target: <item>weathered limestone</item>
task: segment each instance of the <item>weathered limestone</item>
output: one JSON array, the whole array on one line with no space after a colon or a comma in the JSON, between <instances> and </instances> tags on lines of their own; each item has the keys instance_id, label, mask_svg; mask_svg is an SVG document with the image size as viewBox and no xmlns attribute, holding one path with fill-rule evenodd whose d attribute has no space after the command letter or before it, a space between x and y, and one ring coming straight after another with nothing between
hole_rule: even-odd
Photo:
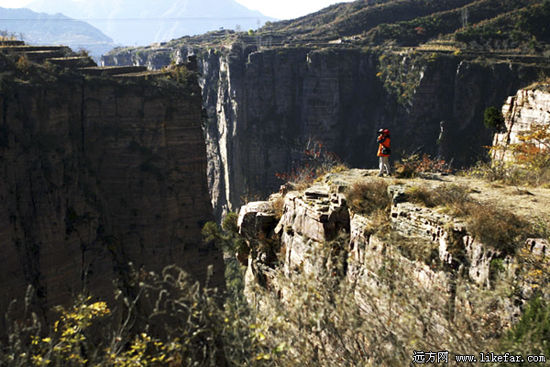
<instances>
[{"instance_id":1,"label":"weathered limestone","mask_svg":"<svg viewBox=\"0 0 550 367\"><path fill-rule=\"evenodd\" d=\"M540 66L512 63L483 64L461 56L441 55L428 64L415 64L419 55L404 55L396 64L399 76L421 69L417 87L407 106L400 105L378 74L387 65L381 65L378 53L351 48L343 49L333 45L323 49L312 46L261 48L244 40L230 44L225 40L216 40L203 44L183 41L169 50L152 48L124 50L110 54L103 59L106 65L144 65L157 69L167 66L171 60L181 62L190 53L196 54L202 78L203 104L209 121L206 125L209 187L216 216L239 207L245 197L267 196L281 185L276 173L288 173L295 169L308 141L313 139L322 142L326 151L333 152L349 165L356 167L376 167L376 131L383 126L389 128L401 151L411 152L419 150L462 166L472 163L492 141L492 135L481 123L485 106L501 104L508 95L539 77ZM462 144L465 138L473 144Z\"/></svg>"},{"instance_id":2,"label":"weathered limestone","mask_svg":"<svg viewBox=\"0 0 550 367\"><path fill-rule=\"evenodd\" d=\"M515 96L508 97L506 102L502 108L502 112L505 119L505 131L494 135L493 145L500 148L495 150L492 159L508 161L512 159L511 152L507 149L509 145L521 143L519 136L528 132L533 128L537 126L546 126L550 125L550 91L543 86L538 86L533 89L520 89ZM544 146L540 145L538 149L546 149Z\"/></svg>"},{"instance_id":3,"label":"weathered limestone","mask_svg":"<svg viewBox=\"0 0 550 367\"><path fill-rule=\"evenodd\" d=\"M475 301L470 296L492 291L497 283L496 273L503 277L514 277L517 269L523 267L520 259L481 242L470 233L463 219L454 217L437 208L429 208L409 201L406 182L388 187L388 194L393 200L386 224L377 222L375 218L355 213L348 208L343 191L357 180L371 180L369 173L354 170L350 173L328 175L321 181L327 185L317 184L303 192L288 192L285 197L283 214L274 231L271 222L268 230L258 231L259 218L266 216L273 218L272 202L257 202L241 207L239 228L252 248L270 245L278 249L278 262L266 262L259 252L251 251L248 259L247 282L247 297L250 301L261 302L252 290L255 285L263 286L283 299L288 292L277 280L277 272L289 278L301 273L314 276L327 273L342 277L356 286L354 296L361 312L393 316L395 322L404 325L416 316L391 309L398 303L405 309L414 309L415 305L404 305L400 302L415 302L409 296L419 296L429 309L435 339L449 334L445 326L457 316L462 320L479 317ZM533 294L534 279L517 278L518 290L517 299L507 298L491 315L498 324L507 328L520 313L519 306ZM543 257L550 255L549 242L541 239L528 239L522 251ZM340 274L335 266L337 257L342 260L344 272ZM442 181L437 183L426 180L421 183L428 186L449 184ZM417 254L426 253L424 259ZM247 222L246 217L255 218Z\"/></svg>"},{"instance_id":4,"label":"weathered limestone","mask_svg":"<svg viewBox=\"0 0 550 367\"><path fill-rule=\"evenodd\" d=\"M344 195L331 193L329 187L314 187L305 191L304 196L298 196L292 193L286 196L283 216L276 229L276 233L289 230L318 242L329 241L335 238L341 230L349 233L349 216Z\"/></svg>"},{"instance_id":5,"label":"weathered limestone","mask_svg":"<svg viewBox=\"0 0 550 367\"><path fill-rule=\"evenodd\" d=\"M550 244L548 240L542 239L527 239L526 242L526 247L530 249L528 250L535 255L543 257L543 258L550 257Z\"/></svg>"},{"instance_id":6,"label":"weathered limestone","mask_svg":"<svg viewBox=\"0 0 550 367\"><path fill-rule=\"evenodd\" d=\"M260 238L266 238L274 228L276 223L275 213L270 202L252 202L243 207L239 214L238 221L239 234L249 240Z\"/></svg>"}]
</instances>

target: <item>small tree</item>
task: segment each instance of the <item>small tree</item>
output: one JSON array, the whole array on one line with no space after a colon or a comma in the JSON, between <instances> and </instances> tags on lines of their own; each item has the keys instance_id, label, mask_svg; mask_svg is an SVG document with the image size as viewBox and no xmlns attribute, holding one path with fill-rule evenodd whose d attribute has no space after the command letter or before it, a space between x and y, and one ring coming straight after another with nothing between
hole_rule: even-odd
<instances>
[{"instance_id":1,"label":"small tree","mask_svg":"<svg viewBox=\"0 0 550 367\"><path fill-rule=\"evenodd\" d=\"M510 145L514 156L516 164L517 163L525 166L531 170L539 171L546 168L550 167L550 125L546 124L537 124L532 126L529 130L518 135L520 143Z\"/></svg>"},{"instance_id":2,"label":"small tree","mask_svg":"<svg viewBox=\"0 0 550 367\"><path fill-rule=\"evenodd\" d=\"M498 132L502 132L506 130L504 117L499 109L493 106L487 108L484 112L484 124L487 128L496 130Z\"/></svg>"}]
</instances>

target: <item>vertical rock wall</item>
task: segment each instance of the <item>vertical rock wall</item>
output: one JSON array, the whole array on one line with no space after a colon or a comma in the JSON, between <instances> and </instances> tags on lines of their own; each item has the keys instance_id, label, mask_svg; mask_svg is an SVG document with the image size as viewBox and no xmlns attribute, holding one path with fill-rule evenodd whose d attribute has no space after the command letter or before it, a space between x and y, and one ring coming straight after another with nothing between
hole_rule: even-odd
<instances>
[{"instance_id":1,"label":"vertical rock wall","mask_svg":"<svg viewBox=\"0 0 550 367\"><path fill-rule=\"evenodd\" d=\"M206 151L201 126L200 88L194 82L186 86L167 79L147 80L139 76L122 78L90 77L69 73L41 83L12 82L3 85L0 96L0 195L3 205L0 215L0 241L4 262L0 275L0 287L4 293L0 306L0 313L4 313L12 298L22 298L28 283L37 290L38 305L45 310L54 305L67 303L79 292L89 292L101 298L112 298L112 282L125 276L130 261L136 269L159 271L168 264L177 264L199 279L205 279L207 265L214 265L214 284L223 284L223 262L218 250L201 245L200 231L203 224L212 217L206 178Z\"/></svg>"},{"instance_id":2,"label":"vertical rock wall","mask_svg":"<svg viewBox=\"0 0 550 367\"><path fill-rule=\"evenodd\" d=\"M209 166L217 168L209 171L210 188L213 196L219 199L213 203L217 213L238 207L244 197L252 198L265 196L270 190L276 190L281 182L274 174L289 172L296 167L308 141L313 139L322 142L326 150L334 153L352 167L376 167L376 131L383 126L391 129L394 156L419 152L440 156L460 167L486 157L485 146L491 142L491 132L485 129L482 122L484 108L493 105L500 105L506 96L537 77L538 67L500 63L484 64L451 56L441 56L427 62L420 60L413 66L422 70L409 102L405 104L400 102L396 92L387 87L379 77L381 70L378 54L369 51L345 50L274 49L257 52L235 46L227 56L203 58L204 88L218 93L206 93L205 107L211 120L207 133L209 144L219 149L209 157ZM399 73L411 72L404 60L398 61ZM440 131L444 120L444 133Z\"/></svg>"}]
</instances>

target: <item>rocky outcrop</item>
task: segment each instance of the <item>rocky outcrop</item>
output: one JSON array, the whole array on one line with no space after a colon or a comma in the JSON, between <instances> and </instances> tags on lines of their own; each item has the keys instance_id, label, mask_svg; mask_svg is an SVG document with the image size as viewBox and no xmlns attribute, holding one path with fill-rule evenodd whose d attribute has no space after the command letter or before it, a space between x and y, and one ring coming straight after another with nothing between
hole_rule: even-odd
<instances>
[{"instance_id":1,"label":"rocky outcrop","mask_svg":"<svg viewBox=\"0 0 550 367\"><path fill-rule=\"evenodd\" d=\"M223 284L223 264L219 250L201 245L201 227L212 215L206 178L206 151L201 126L200 90L193 74L178 83L168 75L137 72L110 69L108 75L85 76L70 59L67 68L31 64L23 71L16 69L7 56L0 55L8 73L4 75L0 92L0 195L3 205L0 215L0 242L5 263L0 273L0 286L4 291L0 309L2 315L13 298L22 298L29 283L37 292L39 306L45 310L55 305L69 303L75 295L84 292L106 299L112 298L113 281L125 286L130 262L137 271L158 271L170 264L177 264L198 279L205 280L208 265L214 265L213 284Z\"/></svg>"},{"instance_id":2,"label":"rocky outcrop","mask_svg":"<svg viewBox=\"0 0 550 367\"><path fill-rule=\"evenodd\" d=\"M528 239L513 253L483 242L471 232L465 218L454 216L440 207L429 208L414 202L409 195L410 188L422 185L438 189L455 183L451 176L440 178L436 184L427 180L396 183L388 187L388 195L392 202L388 215L381 220L374 215L359 214L350 208L343 193L356 182L373 182L374 172L354 170L348 172L327 175L320 183L302 192L291 192L286 195L283 213L277 224L272 201L256 203L241 208L241 217L249 218L239 222L240 230L251 249L248 261L247 282L249 301L257 303L262 296L255 287L259 285L281 299L283 304L293 282L281 282L281 275L289 279L305 274L312 279L325 279L324 272L347 280L354 288L356 305L366 317L373 317L376 322L393 324L392 335L403 343L411 328L424 327L424 336L442 345L454 345L461 336L456 334L449 339L449 331L455 326L481 319L491 319L491 331L478 325L468 331L471 341L485 333L494 339L519 316L522 303L532 295L537 281L530 277L522 259L531 256L540 260L548 256L547 239ZM515 289L514 295L500 299L492 298L504 286ZM270 228L263 227L259 237L258 222L272 223ZM494 303L489 310L481 311L490 298ZM318 289L328 285L320 283L310 285L311 289ZM268 255L269 251L277 252L276 261ZM425 312L431 316L428 324L422 315Z\"/></svg>"},{"instance_id":3,"label":"rocky outcrop","mask_svg":"<svg viewBox=\"0 0 550 367\"><path fill-rule=\"evenodd\" d=\"M429 265L436 260L450 269L462 267L470 280L481 286L490 287L489 270L491 260L504 257L502 251L482 243L469 234L463 220L442 213L438 210L410 202L403 193L407 186L390 186L388 192L394 203L391 208L389 221L394 236L387 244L388 238L373 235L371 228L372 219L367 216L354 213L348 208L345 195L338 192L338 188L329 186L314 186L301 193L292 192L286 195L283 215L277 223L274 219L275 215L269 202L259 202L242 206L239 224L240 232L253 245L255 239L276 235L286 252L284 266L286 272L311 266L308 262L314 261L317 253L309 250L311 246L318 246L336 239L340 233L347 236L349 254L359 264L367 264L375 256L369 251L379 252L382 248L396 244L397 237L404 241L415 241L420 245L424 243L433 248L433 254L424 260ZM263 228L260 232L258 226ZM411 256L407 253L404 257Z\"/></svg>"},{"instance_id":4,"label":"rocky outcrop","mask_svg":"<svg viewBox=\"0 0 550 367\"><path fill-rule=\"evenodd\" d=\"M547 129L550 124L550 92L547 85L536 85L532 88L519 90L516 95L508 97L507 101L502 108L502 113L505 120L505 125L502 132L495 134L493 146L500 148L494 150L493 159L498 160L512 160L512 152L508 149L511 145L523 143L519 136L527 134L537 128ZM537 149L549 149L542 144L535 142Z\"/></svg>"}]
</instances>

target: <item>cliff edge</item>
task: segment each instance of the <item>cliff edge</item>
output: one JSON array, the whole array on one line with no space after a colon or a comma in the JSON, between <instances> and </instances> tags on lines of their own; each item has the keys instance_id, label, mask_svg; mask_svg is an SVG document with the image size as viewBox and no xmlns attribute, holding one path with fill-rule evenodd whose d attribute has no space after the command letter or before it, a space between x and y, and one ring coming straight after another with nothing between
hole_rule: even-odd
<instances>
[{"instance_id":1,"label":"cliff edge","mask_svg":"<svg viewBox=\"0 0 550 367\"><path fill-rule=\"evenodd\" d=\"M246 204L239 212L239 231L249 244L246 259L246 294L250 303L274 319L280 314L286 321L288 330L302 330L310 340L311 348L292 338L293 332L287 333L285 341L305 354L323 350L328 353L318 358L325 363L370 363L387 366L402 365L411 359L415 351L451 351L450 359L455 354L475 354L490 347L496 348L512 326L517 323L530 300L538 296L548 298L550 248L547 224L550 220L550 190L542 188L519 189L472 178L448 175L429 175L413 179L377 179L374 171L354 169L346 171L329 173L303 191L274 194L269 201Z\"/></svg>"}]
</instances>

